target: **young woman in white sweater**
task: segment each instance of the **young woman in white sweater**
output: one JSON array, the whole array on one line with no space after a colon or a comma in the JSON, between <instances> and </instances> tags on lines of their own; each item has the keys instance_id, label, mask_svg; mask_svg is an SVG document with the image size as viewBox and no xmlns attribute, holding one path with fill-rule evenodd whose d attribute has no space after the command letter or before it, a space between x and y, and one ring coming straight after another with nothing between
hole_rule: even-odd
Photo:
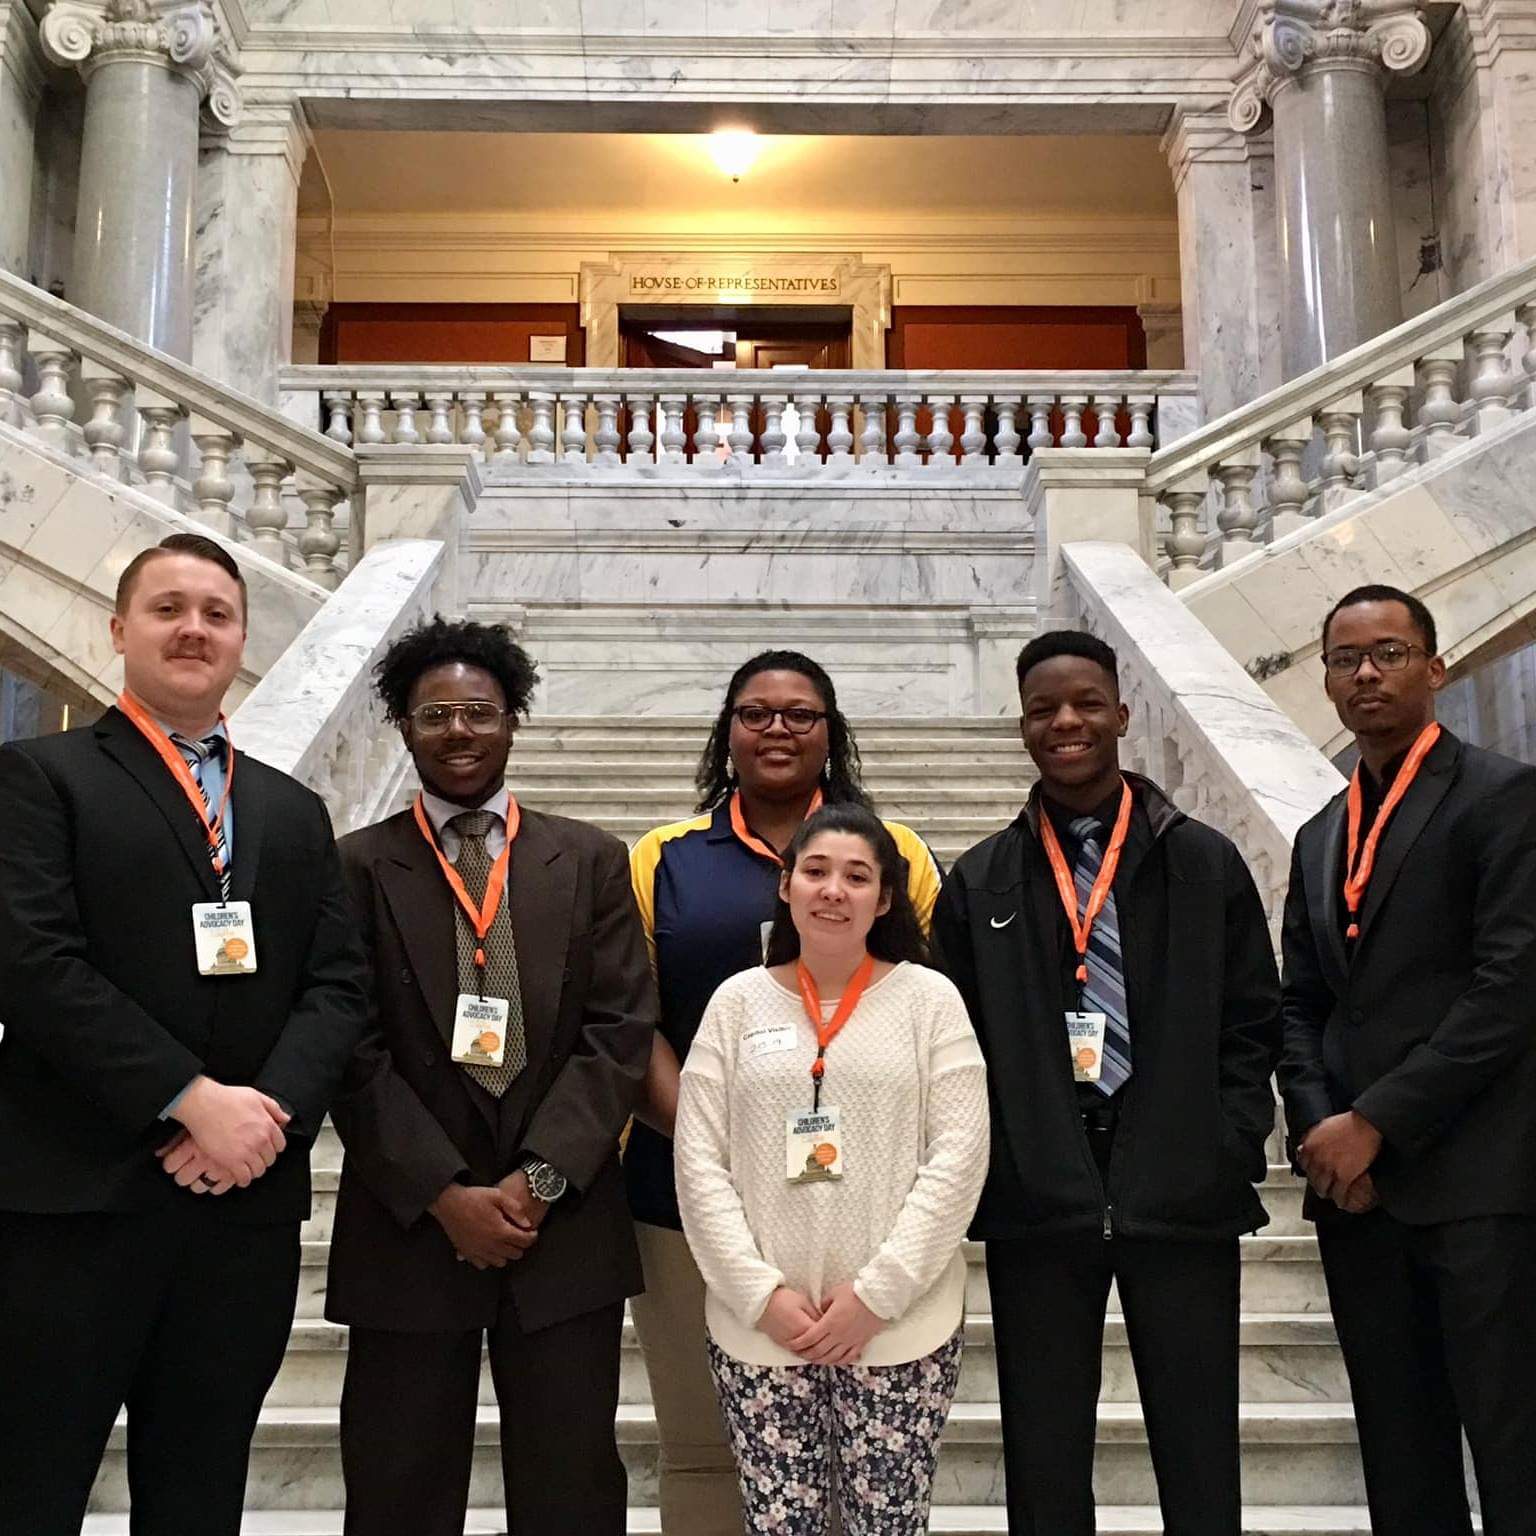
<instances>
[{"instance_id":1,"label":"young woman in white sweater","mask_svg":"<svg viewBox=\"0 0 1536 1536\"><path fill-rule=\"evenodd\" d=\"M705 1281L710 1363L740 1473L748 1532L823 1536L832 1504L833 1457L844 1536L915 1536L926 1529L938 1443L958 1379L966 1268L961 1244L986 1172L989 1140L984 1062L959 995L949 980L923 966L924 943L907 895L904 861L881 821L859 806L833 805L807 818L785 852L779 907L765 965L729 978L711 999L683 1068L675 1140L679 1201L685 1233Z\"/></svg>"}]
</instances>

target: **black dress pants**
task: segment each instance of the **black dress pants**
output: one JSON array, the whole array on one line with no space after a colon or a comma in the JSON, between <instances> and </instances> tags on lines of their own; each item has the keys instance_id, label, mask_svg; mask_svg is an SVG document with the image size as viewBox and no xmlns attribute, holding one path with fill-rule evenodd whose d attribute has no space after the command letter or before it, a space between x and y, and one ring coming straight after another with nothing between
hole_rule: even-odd
<instances>
[{"instance_id":1,"label":"black dress pants","mask_svg":"<svg viewBox=\"0 0 1536 1536\"><path fill-rule=\"evenodd\" d=\"M615 1440L623 1303L616 1303L535 1332L523 1333L509 1305L489 1335L489 1360L500 1412L500 1449L509 1536L625 1536L627 1481ZM346 1488L345 1536L461 1536L469 1499L483 1332L405 1333L352 1327L341 1407L341 1449Z\"/></svg>"},{"instance_id":2,"label":"black dress pants","mask_svg":"<svg viewBox=\"0 0 1536 1536\"><path fill-rule=\"evenodd\" d=\"M1472 1451L1485 1536L1529 1536L1536 1527L1536 1344L1536 1217L1485 1217L1428 1226L1407 1226L1379 1209L1364 1216L1323 1220L1317 1230L1332 1310L1351 1384L1373 1530L1386 1536L1471 1536L1461 1440L1463 1428Z\"/></svg>"},{"instance_id":3,"label":"black dress pants","mask_svg":"<svg viewBox=\"0 0 1536 1536\"><path fill-rule=\"evenodd\" d=\"M47 1215L0 1212L0 1536L78 1536L91 1488L118 1411L127 1407L127 1464L133 1536L239 1536L250 1446L261 1404L283 1359L293 1316L300 1262L299 1225L245 1226L218 1219L211 1197L185 1196L166 1211L150 1214Z\"/></svg>"},{"instance_id":4,"label":"black dress pants","mask_svg":"<svg viewBox=\"0 0 1536 1536\"><path fill-rule=\"evenodd\" d=\"M986 1243L999 1379L1010 1536L1094 1536L1095 1520L1092 1480L1105 1313L1111 1281L1117 1282L1148 1435L1166 1536L1239 1536L1241 1527L1238 1407L1239 1252L1236 1238L1207 1242L1176 1242L1084 1234Z\"/></svg>"}]
</instances>

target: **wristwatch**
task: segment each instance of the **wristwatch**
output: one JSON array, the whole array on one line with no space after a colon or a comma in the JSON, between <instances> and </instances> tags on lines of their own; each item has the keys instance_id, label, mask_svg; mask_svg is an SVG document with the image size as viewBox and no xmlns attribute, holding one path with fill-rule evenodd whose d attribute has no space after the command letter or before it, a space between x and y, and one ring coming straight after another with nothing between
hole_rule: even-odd
<instances>
[{"instance_id":1,"label":"wristwatch","mask_svg":"<svg viewBox=\"0 0 1536 1536\"><path fill-rule=\"evenodd\" d=\"M552 1164L530 1154L520 1165L527 1176L531 1193L545 1204L556 1202L568 1189L568 1180Z\"/></svg>"}]
</instances>

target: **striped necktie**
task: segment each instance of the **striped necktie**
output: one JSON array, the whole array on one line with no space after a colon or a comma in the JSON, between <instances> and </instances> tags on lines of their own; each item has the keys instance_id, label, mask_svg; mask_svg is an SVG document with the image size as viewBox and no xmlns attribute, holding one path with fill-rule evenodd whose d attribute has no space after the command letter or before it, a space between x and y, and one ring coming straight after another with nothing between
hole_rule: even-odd
<instances>
[{"instance_id":1,"label":"striped necktie","mask_svg":"<svg viewBox=\"0 0 1536 1536\"><path fill-rule=\"evenodd\" d=\"M198 786L205 810L211 819L215 811L203 781L202 769L209 758L222 754L225 740L216 734L196 741L173 731L170 738L182 754ZM210 844L210 858L220 885L221 899L227 902L231 892L231 871L229 854L221 819L218 829L216 849Z\"/></svg>"},{"instance_id":2,"label":"striped necktie","mask_svg":"<svg viewBox=\"0 0 1536 1536\"><path fill-rule=\"evenodd\" d=\"M1112 888L1092 928L1086 959L1088 978L1082 993L1084 1010L1104 1013L1106 1022L1102 1070L1097 1087L1106 1097L1115 1093L1131 1075L1131 1045L1116 898ZM1070 822L1071 833L1079 839L1079 853L1073 873L1080 913L1084 912L1103 857L1100 825L1094 817L1078 817Z\"/></svg>"}]
</instances>

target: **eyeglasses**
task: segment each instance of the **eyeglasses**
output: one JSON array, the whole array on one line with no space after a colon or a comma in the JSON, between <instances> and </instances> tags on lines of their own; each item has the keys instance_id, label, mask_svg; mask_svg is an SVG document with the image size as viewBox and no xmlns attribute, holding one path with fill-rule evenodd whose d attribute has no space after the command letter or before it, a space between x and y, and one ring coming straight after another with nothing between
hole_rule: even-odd
<instances>
[{"instance_id":1,"label":"eyeglasses","mask_svg":"<svg viewBox=\"0 0 1536 1536\"><path fill-rule=\"evenodd\" d=\"M812 731L818 722L827 718L827 712L804 706L794 706L783 709L775 709L759 704L743 704L735 707L731 712L744 729L755 732L768 730L776 719L781 720L786 730L795 735L804 735Z\"/></svg>"},{"instance_id":2,"label":"eyeglasses","mask_svg":"<svg viewBox=\"0 0 1536 1536\"><path fill-rule=\"evenodd\" d=\"M477 735L491 735L498 731L507 712L489 701L473 700L465 702L431 702L420 705L410 712L410 718L416 731L423 736L439 736L447 733L456 717L461 717L470 732Z\"/></svg>"},{"instance_id":3,"label":"eyeglasses","mask_svg":"<svg viewBox=\"0 0 1536 1536\"><path fill-rule=\"evenodd\" d=\"M1369 647L1338 647L1324 654L1323 661L1326 671L1331 675L1342 677L1355 675L1363 659L1368 656L1377 670L1384 672L1403 670L1407 665L1414 650L1429 655L1423 647L1405 642L1390 640L1379 642Z\"/></svg>"}]
</instances>

